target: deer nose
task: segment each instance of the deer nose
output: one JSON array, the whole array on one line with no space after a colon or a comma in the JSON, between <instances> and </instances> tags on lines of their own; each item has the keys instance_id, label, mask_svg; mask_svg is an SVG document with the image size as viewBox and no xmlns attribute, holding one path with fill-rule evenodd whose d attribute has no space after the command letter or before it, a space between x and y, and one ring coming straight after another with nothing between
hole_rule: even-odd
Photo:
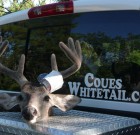
<instances>
[{"instance_id":1,"label":"deer nose","mask_svg":"<svg viewBox=\"0 0 140 135\"><path fill-rule=\"evenodd\" d=\"M35 115L36 116L37 115L37 111L34 107L30 106L25 108L24 108L22 112L22 116L25 117L23 118L29 121L33 119Z\"/></svg>"}]
</instances>

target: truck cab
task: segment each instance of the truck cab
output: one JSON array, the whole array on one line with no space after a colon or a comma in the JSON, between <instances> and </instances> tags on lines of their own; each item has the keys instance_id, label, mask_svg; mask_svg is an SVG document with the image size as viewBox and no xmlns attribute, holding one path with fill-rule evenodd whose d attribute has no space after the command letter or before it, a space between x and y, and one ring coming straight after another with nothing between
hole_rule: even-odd
<instances>
[{"instance_id":1,"label":"truck cab","mask_svg":"<svg viewBox=\"0 0 140 135\"><path fill-rule=\"evenodd\" d=\"M17 67L17 61L23 52L26 56L25 74L29 80L37 81L37 76L41 73L49 73L51 69L50 62L50 57L52 53L56 54L60 71L66 68L70 65L70 63L60 50L58 45L61 40L67 43L67 38L71 37L76 40L79 40L81 44L83 57L83 62L80 70L76 74L65 80L63 87L55 93L69 93L80 97L83 101L74 109L82 111L106 114L111 114L139 119L140 105L140 50L140 1L138 0L117 0L119 1L101 0L80 0L72 1L55 3L37 7L35 7L0 17L0 33L4 40L8 40L9 42L8 48L0 59L1 62L13 69ZM7 90L8 93L12 92L18 93L19 89L18 85L12 80L4 75L0 74L0 89L3 91Z\"/></svg>"}]
</instances>

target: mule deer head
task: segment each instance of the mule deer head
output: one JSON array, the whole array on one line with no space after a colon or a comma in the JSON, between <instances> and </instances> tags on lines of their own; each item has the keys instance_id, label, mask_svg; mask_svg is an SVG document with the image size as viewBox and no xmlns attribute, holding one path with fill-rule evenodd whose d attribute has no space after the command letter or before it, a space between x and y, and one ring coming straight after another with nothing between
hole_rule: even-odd
<instances>
[{"instance_id":1,"label":"mule deer head","mask_svg":"<svg viewBox=\"0 0 140 135\"><path fill-rule=\"evenodd\" d=\"M51 115L52 107L55 106L62 110L62 111L66 111L72 108L80 102L80 98L76 96L72 95L53 94L51 93L47 90L48 88L41 84L35 84L27 80L27 78L23 75L24 69L25 57L23 54L20 59L19 64L17 71L14 71L8 68L1 64L0 65L0 72L6 75L7 75L13 79L20 85L21 91L20 95L16 98L15 97L11 98L8 97L10 96L4 95L4 100L9 101L6 106L2 105L7 109L14 105L15 104L19 104L23 118L29 123L35 123L40 121L44 121ZM82 58L81 53L81 49L79 41L74 42L72 38L69 38L68 41L68 46L67 46L62 42L59 43L59 46L64 53L65 53L68 58L73 64L72 66L65 70L59 72L62 74L63 78L66 78L78 71L81 66ZM52 70L58 70L55 56L56 55L52 54L51 59L51 64ZM1 105L4 102L0 102ZM56 82L57 84L57 79Z\"/></svg>"}]
</instances>

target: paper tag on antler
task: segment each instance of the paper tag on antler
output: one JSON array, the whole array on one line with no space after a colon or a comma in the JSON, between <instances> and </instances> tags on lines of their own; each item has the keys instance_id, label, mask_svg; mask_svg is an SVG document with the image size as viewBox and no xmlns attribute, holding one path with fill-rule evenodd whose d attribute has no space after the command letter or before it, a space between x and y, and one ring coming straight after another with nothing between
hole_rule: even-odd
<instances>
[{"instance_id":1,"label":"paper tag on antler","mask_svg":"<svg viewBox=\"0 0 140 135\"><path fill-rule=\"evenodd\" d=\"M44 84L47 89L49 89L50 93L51 93L59 89L63 86L64 80L63 82L63 78L60 72L53 70L53 71L43 77L42 80L38 79L40 83Z\"/></svg>"}]
</instances>

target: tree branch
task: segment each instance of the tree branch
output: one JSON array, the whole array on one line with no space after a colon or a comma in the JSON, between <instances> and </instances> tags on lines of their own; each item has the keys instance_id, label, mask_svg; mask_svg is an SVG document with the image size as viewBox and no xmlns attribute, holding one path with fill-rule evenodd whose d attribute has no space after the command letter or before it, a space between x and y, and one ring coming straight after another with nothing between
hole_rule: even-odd
<instances>
[{"instance_id":1,"label":"tree branch","mask_svg":"<svg viewBox=\"0 0 140 135\"><path fill-rule=\"evenodd\" d=\"M30 4L31 8L32 7L31 3L27 0L20 2L23 4L20 4L20 10L24 5L26 3Z\"/></svg>"},{"instance_id":2,"label":"tree branch","mask_svg":"<svg viewBox=\"0 0 140 135\"><path fill-rule=\"evenodd\" d=\"M1 6L0 7L8 11L8 13L12 13L8 8ZM3 12L4 12L4 11L3 10Z\"/></svg>"}]
</instances>

